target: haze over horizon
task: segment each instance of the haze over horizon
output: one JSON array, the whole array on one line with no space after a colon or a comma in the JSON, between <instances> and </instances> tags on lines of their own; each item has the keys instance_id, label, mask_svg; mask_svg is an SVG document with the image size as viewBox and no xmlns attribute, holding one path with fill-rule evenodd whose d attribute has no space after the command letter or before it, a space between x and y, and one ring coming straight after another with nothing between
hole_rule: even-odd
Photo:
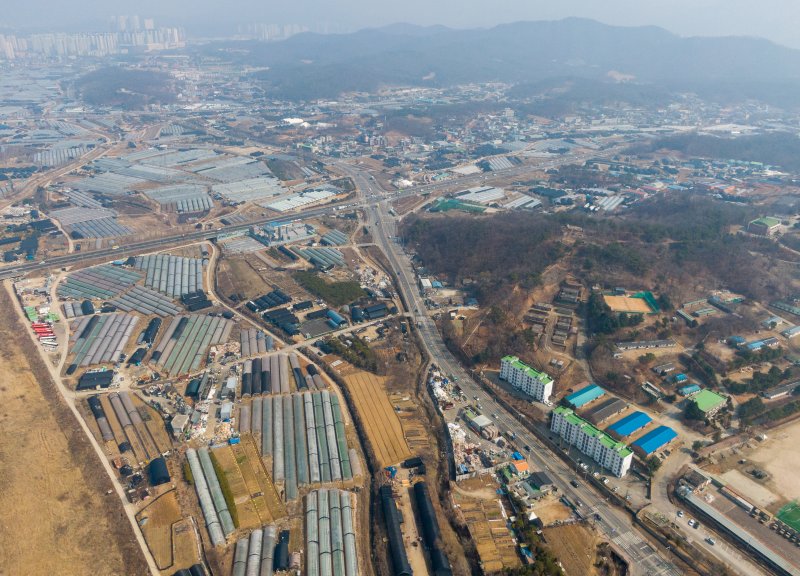
<instances>
[{"instance_id":1,"label":"haze over horizon","mask_svg":"<svg viewBox=\"0 0 800 576\"><path fill-rule=\"evenodd\" d=\"M496 0L488 12L485 1L471 0L430 3L423 0L410 0L401 4L378 3L365 0L342 0L332 3L321 0L303 0L275 5L249 0L235 0L224 5L208 0L177 0L170 2L142 0L133 4L120 0L75 0L67 4L54 4L49 0L29 0L6 8L0 18L0 26L29 29L102 28L111 16L122 14L137 14L143 17L153 17L162 24L185 26L191 35L209 36L224 35L249 22L303 25L317 27L326 23L336 30L353 30L402 22L421 25L441 25L458 28L489 27L499 24L524 20L550 20L571 17L591 18L607 24L630 26L655 25L682 36L747 36L762 37L783 45L800 49L800 39L795 33L800 20L800 3L789 0L764 0L757 5L747 0L610 0L601 3L591 0L564 0L557 5L541 0L531 0L522 4L513 0Z\"/></svg>"}]
</instances>

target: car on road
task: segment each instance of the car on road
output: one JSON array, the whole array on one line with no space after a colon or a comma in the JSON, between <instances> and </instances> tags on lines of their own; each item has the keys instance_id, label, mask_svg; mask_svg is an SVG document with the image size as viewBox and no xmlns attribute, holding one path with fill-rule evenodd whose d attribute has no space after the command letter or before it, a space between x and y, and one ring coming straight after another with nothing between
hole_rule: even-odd
<instances>
[{"instance_id":1,"label":"car on road","mask_svg":"<svg viewBox=\"0 0 800 576\"><path fill-rule=\"evenodd\" d=\"M677 512L677 516L679 517L683 517L684 514L682 510L678 510Z\"/></svg>"},{"instance_id":2,"label":"car on road","mask_svg":"<svg viewBox=\"0 0 800 576\"><path fill-rule=\"evenodd\" d=\"M708 544L713 545L711 546L715 545L715 541L712 537L708 536L710 537L706 537L705 540Z\"/></svg>"},{"instance_id":3,"label":"car on road","mask_svg":"<svg viewBox=\"0 0 800 576\"><path fill-rule=\"evenodd\" d=\"M688 521L688 525L691 527L695 527L697 523L696 522L694 519L689 519Z\"/></svg>"},{"instance_id":4,"label":"car on road","mask_svg":"<svg viewBox=\"0 0 800 576\"><path fill-rule=\"evenodd\" d=\"M531 450L530 446L528 445L524 445L524 450L528 452L532 451Z\"/></svg>"},{"instance_id":5,"label":"car on road","mask_svg":"<svg viewBox=\"0 0 800 576\"><path fill-rule=\"evenodd\" d=\"M606 477L602 477L602 479L601 480L604 485L608 485L609 481L610 480Z\"/></svg>"},{"instance_id":6,"label":"car on road","mask_svg":"<svg viewBox=\"0 0 800 576\"><path fill-rule=\"evenodd\" d=\"M570 482L570 483L574 488L578 488L579 487L579 483L574 479L573 478Z\"/></svg>"}]
</instances>

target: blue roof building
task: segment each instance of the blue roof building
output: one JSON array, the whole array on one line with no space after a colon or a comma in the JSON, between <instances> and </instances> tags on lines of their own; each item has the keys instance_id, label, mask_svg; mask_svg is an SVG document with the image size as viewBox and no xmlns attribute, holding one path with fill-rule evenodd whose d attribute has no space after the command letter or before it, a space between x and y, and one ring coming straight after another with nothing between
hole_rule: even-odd
<instances>
[{"instance_id":1,"label":"blue roof building","mask_svg":"<svg viewBox=\"0 0 800 576\"><path fill-rule=\"evenodd\" d=\"M701 387L697 384L692 384L685 386L681 387L678 391L679 394L683 396L688 396L695 393L700 391Z\"/></svg>"},{"instance_id":2,"label":"blue roof building","mask_svg":"<svg viewBox=\"0 0 800 576\"><path fill-rule=\"evenodd\" d=\"M565 397L565 401L572 405L573 407L578 408L585 405L602 396L605 394L605 390L595 384L591 384L578 391Z\"/></svg>"},{"instance_id":3,"label":"blue roof building","mask_svg":"<svg viewBox=\"0 0 800 576\"><path fill-rule=\"evenodd\" d=\"M676 383L682 383L688 381L688 376L682 373L681 373L673 376L673 381Z\"/></svg>"},{"instance_id":4,"label":"blue roof building","mask_svg":"<svg viewBox=\"0 0 800 576\"><path fill-rule=\"evenodd\" d=\"M624 438L629 436L648 425L653 419L645 413L640 411L636 411L609 426L606 431L620 438Z\"/></svg>"},{"instance_id":5,"label":"blue roof building","mask_svg":"<svg viewBox=\"0 0 800 576\"><path fill-rule=\"evenodd\" d=\"M648 456L656 452L677 438L677 433L671 428L664 426L660 426L646 434L631 444L631 447L641 455Z\"/></svg>"}]
</instances>

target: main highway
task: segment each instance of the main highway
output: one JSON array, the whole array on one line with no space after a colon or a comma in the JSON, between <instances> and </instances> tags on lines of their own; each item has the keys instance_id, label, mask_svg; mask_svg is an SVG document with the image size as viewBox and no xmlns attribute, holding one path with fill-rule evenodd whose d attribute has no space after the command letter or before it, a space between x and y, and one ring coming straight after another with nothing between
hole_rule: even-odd
<instances>
[{"instance_id":1,"label":"main highway","mask_svg":"<svg viewBox=\"0 0 800 576\"><path fill-rule=\"evenodd\" d=\"M592 488L581 482L576 489L569 482L575 475L565 462L554 454L520 423L519 415L508 412L476 383L446 347L432 319L426 314L423 300L409 259L396 242L395 220L388 214L386 201L376 201L368 206L367 224L371 229L377 245L381 247L397 277L398 287L415 321L422 344L431 359L446 373L458 379L458 384L469 398L477 397L484 413L496 415L495 422L500 430L513 430L517 435L516 441L531 448L528 457L539 470L549 470L560 492L574 502L580 501L586 516L599 515L595 525L624 552L630 562L633 574L660 576L677 576L681 574L677 567L655 550L633 526L631 518L624 512L610 504ZM368 173L354 166L342 163L338 167L353 178L359 193L372 197L381 197L384 193Z\"/></svg>"}]
</instances>

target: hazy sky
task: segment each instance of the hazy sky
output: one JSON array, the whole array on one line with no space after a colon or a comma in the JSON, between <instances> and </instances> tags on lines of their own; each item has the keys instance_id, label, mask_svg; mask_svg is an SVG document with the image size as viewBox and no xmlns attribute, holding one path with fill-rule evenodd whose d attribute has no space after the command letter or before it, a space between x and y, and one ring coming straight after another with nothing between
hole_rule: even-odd
<instances>
[{"instance_id":1,"label":"hazy sky","mask_svg":"<svg viewBox=\"0 0 800 576\"><path fill-rule=\"evenodd\" d=\"M162 23L183 25L192 33L212 34L218 26L221 33L228 32L231 26L251 22L315 24L328 22L353 29L399 22L423 24L442 24L455 27L491 26L503 22L526 20L558 19L571 16L587 17L614 24L627 25L655 24L682 35L744 35L764 37L800 49L800 2L796 0L422 0L68 0L0 0L0 25L48 28L92 24L96 28L114 14L135 14L155 17Z\"/></svg>"}]
</instances>

